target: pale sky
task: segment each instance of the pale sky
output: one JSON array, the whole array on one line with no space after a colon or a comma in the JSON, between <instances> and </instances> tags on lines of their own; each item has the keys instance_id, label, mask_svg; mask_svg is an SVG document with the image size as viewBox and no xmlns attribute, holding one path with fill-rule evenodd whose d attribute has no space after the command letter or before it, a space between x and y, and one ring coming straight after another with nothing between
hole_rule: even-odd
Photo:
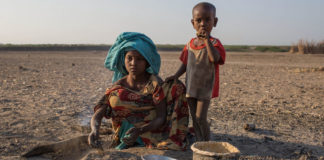
<instances>
[{"instance_id":1,"label":"pale sky","mask_svg":"<svg viewBox=\"0 0 324 160\"><path fill-rule=\"evenodd\" d=\"M200 1L194 0L76 0L0 0L0 43L27 44L113 44L116 38L121 32L130 31L140 32L145 34L151 38L156 44L185 44L196 34L190 22L192 17L191 13L192 7ZM223 44L250 45L289 45L301 39L319 41L324 39L324 0L212 0L205 0L216 6L216 13L219 20L217 27L213 29L212 36L219 38Z\"/></svg>"}]
</instances>

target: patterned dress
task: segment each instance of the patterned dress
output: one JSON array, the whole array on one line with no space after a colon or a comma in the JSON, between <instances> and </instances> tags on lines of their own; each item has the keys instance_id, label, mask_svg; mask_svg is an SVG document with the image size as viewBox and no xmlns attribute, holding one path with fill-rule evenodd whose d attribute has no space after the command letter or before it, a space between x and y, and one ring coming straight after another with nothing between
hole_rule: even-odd
<instances>
[{"instance_id":1,"label":"patterned dress","mask_svg":"<svg viewBox=\"0 0 324 160\"><path fill-rule=\"evenodd\" d=\"M161 128L147 132L140 135L141 139L148 148L150 148L180 150L186 149L186 137L188 130L188 122L189 118L188 107L185 96L185 86L180 81L176 81L168 83L164 83L157 77L151 74L149 81L141 91L135 91L117 84L107 90L102 100L95 108L95 111L99 105L107 105L107 113L106 118L112 118L112 125L115 132L114 140L117 145L122 137L119 137L122 123L126 120L136 127L139 127L150 122L155 119L156 115L155 105L166 99L167 106L166 121Z\"/></svg>"}]
</instances>

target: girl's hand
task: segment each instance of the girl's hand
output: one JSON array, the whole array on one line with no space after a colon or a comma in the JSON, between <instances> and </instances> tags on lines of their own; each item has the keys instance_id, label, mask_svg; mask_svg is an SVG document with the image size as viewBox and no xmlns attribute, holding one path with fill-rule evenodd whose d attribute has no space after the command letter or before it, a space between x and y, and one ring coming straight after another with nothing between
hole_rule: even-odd
<instances>
[{"instance_id":1,"label":"girl's hand","mask_svg":"<svg viewBox=\"0 0 324 160\"><path fill-rule=\"evenodd\" d=\"M123 142L128 146L132 146L134 144L141 133L140 129L138 128L134 128L136 127L129 129L126 133L127 137L123 138Z\"/></svg>"},{"instance_id":2,"label":"girl's hand","mask_svg":"<svg viewBox=\"0 0 324 160\"><path fill-rule=\"evenodd\" d=\"M99 140L98 142L99 134L96 132L92 131L89 135L88 138L88 142L91 147L98 148L99 146Z\"/></svg>"}]
</instances>

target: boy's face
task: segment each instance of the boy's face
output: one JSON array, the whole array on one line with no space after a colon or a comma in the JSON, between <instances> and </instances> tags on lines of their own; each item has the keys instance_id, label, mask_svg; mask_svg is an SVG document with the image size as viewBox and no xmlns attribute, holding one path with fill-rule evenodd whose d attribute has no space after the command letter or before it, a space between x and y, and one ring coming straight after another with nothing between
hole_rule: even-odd
<instances>
[{"instance_id":1,"label":"boy's face","mask_svg":"<svg viewBox=\"0 0 324 160\"><path fill-rule=\"evenodd\" d=\"M214 26L215 28L218 20L217 17L213 16L215 15L212 9L204 9L204 7L198 7L193 10L193 18L191 21L192 24L194 28L197 32L199 34L204 32L208 34L209 35L213 28Z\"/></svg>"}]
</instances>

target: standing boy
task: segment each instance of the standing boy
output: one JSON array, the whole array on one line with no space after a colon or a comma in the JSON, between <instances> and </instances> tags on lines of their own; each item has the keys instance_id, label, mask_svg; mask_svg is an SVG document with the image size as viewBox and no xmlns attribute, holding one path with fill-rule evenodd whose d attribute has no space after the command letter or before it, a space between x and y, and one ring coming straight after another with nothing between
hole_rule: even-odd
<instances>
[{"instance_id":1,"label":"standing boy","mask_svg":"<svg viewBox=\"0 0 324 160\"><path fill-rule=\"evenodd\" d=\"M186 72L186 93L195 131L197 141L208 141L210 138L210 127L207 121L207 113L211 98L218 97L219 87L219 66L225 63L225 52L224 48L219 40L210 36L212 29L216 26L218 19L216 16L216 9L214 5L206 2L201 2L194 6L192 13L193 18L192 18L191 22L196 32L196 37L191 39L189 43L184 48L180 57L182 64L178 70L173 76L166 78L166 81L177 79L184 73Z\"/></svg>"}]
</instances>

